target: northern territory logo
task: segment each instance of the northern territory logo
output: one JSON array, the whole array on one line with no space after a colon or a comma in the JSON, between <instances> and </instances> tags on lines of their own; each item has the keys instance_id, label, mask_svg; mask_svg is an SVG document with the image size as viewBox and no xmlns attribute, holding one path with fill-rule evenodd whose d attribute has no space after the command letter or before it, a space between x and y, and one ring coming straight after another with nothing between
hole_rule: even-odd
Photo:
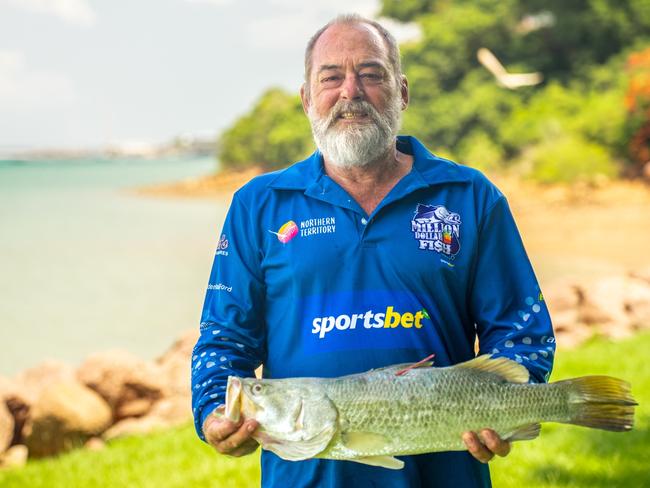
<instances>
[{"instance_id":1,"label":"northern territory logo","mask_svg":"<svg viewBox=\"0 0 650 488\"><path fill-rule=\"evenodd\" d=\"M413 218L411 222L411 229L415 238L419 245L419 249L424 250L436 251L449 257L455 256L460 251L460 231L461 219L458 213L451 212L441 205L434 205L418 204Z\"/></svg>"},{"instance_id":2,"label":"northern territory logo","mask_svg":"<svg viewBox=\"0 0 650 488\"><path fill-rule=\"evenodd\" d=\"M269 232L277 236L278 240L284 244L288 242L298 235L299 230L297 225L292 219L281 226L277 233L276 232L269 230Z\"/></svg>"}]
</instances>

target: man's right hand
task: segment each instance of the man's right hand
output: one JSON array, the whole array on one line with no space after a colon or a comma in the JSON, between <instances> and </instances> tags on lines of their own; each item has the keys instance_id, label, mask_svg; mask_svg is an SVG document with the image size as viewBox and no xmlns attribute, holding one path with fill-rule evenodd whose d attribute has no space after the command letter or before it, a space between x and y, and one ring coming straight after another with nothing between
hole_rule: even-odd
<instances>
[{"instance_id":1,"label":"man's right hand","mask_svg":"<svg viewBox=\"0 0 650 488\"><path fill-rule=\"evenodd\" d=\"M237 422L233 422L222 416L225 407L222 405L216 409L217 414L210 414L203 425L203 431L206 439L209 444L214 447L217 452L230 456L239 457L249 454L255 451L259 445L257 441L251 437L252 433L256 430L259 425L256 421L251 419L244 421L241 419Z\"/></svg>"}]
</instances>

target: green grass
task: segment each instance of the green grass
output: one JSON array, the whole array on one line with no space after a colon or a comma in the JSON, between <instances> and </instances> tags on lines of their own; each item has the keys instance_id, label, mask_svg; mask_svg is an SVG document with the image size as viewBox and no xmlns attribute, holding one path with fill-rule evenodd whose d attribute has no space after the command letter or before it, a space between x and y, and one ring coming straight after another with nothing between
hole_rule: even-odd
<instances>
[{"instance_id":1,"label":"green grass","mask_svg":"<svg viewBox=\"0 0 650 488\"><path fill-rule=\"evenodd\" d=\"M613 342L597 339L574 351L561 351L552 377L552 381L589 374L607 374L622 377L631 382L634 395L638 402L635 429L629 433L610 433L566 425L544 424L539 440L515 443L510 456L491 462L494 486L500 488L530 486L543 488L560 487L610 488L615 487L650 487L650 470L646 461L650 440L650 367L646 360L650 345L650 334L645 333L627 341ZM258 454L241 459L231 459L220 456L197 439L191 425L142 437L132 437L111 442L104 450L96 452L80 450L52 459L30 461L26 467L0 472L0 486L25 488L92 487L153 487L158 488L200 486L221 488L259 486Z\"/></svg>"}]
</instances>

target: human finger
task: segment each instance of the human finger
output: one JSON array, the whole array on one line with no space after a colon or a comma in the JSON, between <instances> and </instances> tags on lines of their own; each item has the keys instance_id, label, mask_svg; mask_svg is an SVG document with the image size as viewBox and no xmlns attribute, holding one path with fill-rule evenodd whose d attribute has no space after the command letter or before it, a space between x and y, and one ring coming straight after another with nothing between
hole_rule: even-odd
<instances>
[{"instance_id":1,"label":"human finger","mask_svg":"<svg viewBox=\"0 0 650 488\"><path fill-rule=\"evenodd\" d=\"M476 433L472 432L465 432L462 437L463 440L469 452L473 456L478 460L483 463L487 463L494 457L494 453L487 449L480 441Z\"/></svg>"},{"instance_id":2,"label":"human finger","mask_svg":"<svg viewBox=\"0 0 650 488\"><path fill-rule=\"evenodd\" d=\"M511 449L511 443L507 441L502 440L498 434L494 430L490 429L483 429L481 432L481 438L485 446L492 452L501 457L508 455Z\"/></svg>"},{"instance_id":3,"label":"human finger","mask_svg":"<svg viewBox=\"0 0 650 488\"><path fill-rule=\"evenodd\" d=\"M259 444L255 439L251 438L247 440L237 448L227 454L234 457L239 457L247 455L253 452L258 448Z\"/></svg>"},{"instance_id":4,"label":"human finger","mask_svg":"<svg viewBox=\"0 0 650 488\"><path fill-rule=\"evenodd\" d=\"M230 455L237 450L246 442L254 439L251 439L251 435L259 425L255 420L247 420L240 425L234 432L214 446L217 451L223 454L228 454Z\"/></svg>"},{"instance_id":5,"label":"human finger","mask_svg":"<svg viewBox=\"0 0 650 488\"><path fill-rule=\"evenodd\" d=\"M203 430L206 440L209 444L214 445L222 441L231 435L240 427L244 420L235 423L223 417L223 406L221 406L216 409L214 413L207 418L203 426Z\"/></svg>"}]
</instances>

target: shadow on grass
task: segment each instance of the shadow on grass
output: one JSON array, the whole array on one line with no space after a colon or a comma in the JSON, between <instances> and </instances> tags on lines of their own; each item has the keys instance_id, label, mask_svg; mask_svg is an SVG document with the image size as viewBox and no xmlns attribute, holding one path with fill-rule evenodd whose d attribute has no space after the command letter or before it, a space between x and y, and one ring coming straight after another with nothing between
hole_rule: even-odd
<instances>
[{"instance_id":1,"label":"shadow on grass","mask_svg":"<svg viewBox=\"0 0 650 488\"><path fill-rule=\"evenodd\" d=\"M642 424L642 428L635 427L633 431L614 436L610 433L601 431L588 430L584 432L580 443L583 449L574 466L568 467L559 463L536 468L530 474L530 481L570 487L582 486L591 488L636 487L650 487L650 472L647 461L647 451L650 444L650 417L637 418L637 425Z\"/></svg>"}]
</instances>

